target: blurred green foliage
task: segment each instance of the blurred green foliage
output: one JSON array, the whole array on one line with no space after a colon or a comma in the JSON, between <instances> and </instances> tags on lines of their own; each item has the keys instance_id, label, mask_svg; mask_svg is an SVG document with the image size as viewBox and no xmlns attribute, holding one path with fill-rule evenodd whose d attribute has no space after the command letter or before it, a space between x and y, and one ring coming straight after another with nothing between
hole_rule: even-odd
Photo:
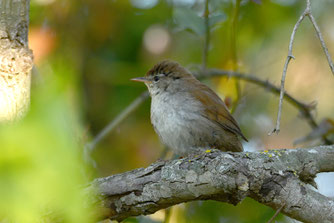
<instances>
[{"instance_id":1,"label":"blurred green foliage","mask_svg":"<svg viewBox=\"0 0 334 223\"><path fill-rule=\"evenodd\" d=\"M18 124L0 127L0 218L21 222L38 222L43 220L51 222L91 222L79 189L94 177L105 176L149 165L160 157L163 149L149 122L149 100L145 103L104 139L92 153L97 166L93 171L91 166L82 161L83 147L105 126L145 89L141 84L129 82L130 78L141 76L158 61L167 58L175 60L192 70L196 70L201 63L203 47L203 20L204 0L31 0L29 42L34 52L37 71L33 73L32 104L28 116ZM292 28L305 6L305 1L258 0L254 1L242 1L237 23L236 42L238 68L241 72L250 73L278 84L287 52L287 48ZM242 97L234 115L250 141L244 148L251 150L262 148L292 148L294 139L305 135L311 131L305 122L297 117L298 112L288 104L284 104L281 132L278 136L267 137L267 132L272 130L276 116L278 100L275 96L256 86L241 82ZM295 97L307 102L318 100L318 118L331 117L334 107L331 97L334 93L332 88L333 82L328 66L310 22L304 21L297 33L294 49L295 60L290 64L286 87ZM273 210L247 198L237 207L214 201L194 202L173 208L171 222L265 222L274 214ZM234 0L210 0L211 37L209 51L208 66L224 69L231 69L231 20L234 10ZM330 52L334 52L332 24L334 4L332 0L312 1L313 13L322 29ZM212 87L223 97L235 97L234 80L215 78L203 81ZM141 222L158 221L146 217L128 219L127 222ZM281 216L279 222L289 222Z\"/></svg>"},{"instance_id":2,"label":"blurred green foliage","mask_svg":"<svg viewBox=\"0 0 334 223\"><path fill-rule=\"evenodd\" d=\"M33 89L31 106L29 114L23 120L18 123L0 127L0 180L0 219L4 218L10 222L92 222L91 213L84 211L90 207L85 202L80 188L87 182L85 175L90 172L82 161L81 154L82 149L78 140L82 133L76 110L72 100L77 100L72 92L75 88L75 84L69 79L53 75L45 78L41 84ZM70 70L63 70L63 74L72 75Z\"/></svg>"}]
</instances>

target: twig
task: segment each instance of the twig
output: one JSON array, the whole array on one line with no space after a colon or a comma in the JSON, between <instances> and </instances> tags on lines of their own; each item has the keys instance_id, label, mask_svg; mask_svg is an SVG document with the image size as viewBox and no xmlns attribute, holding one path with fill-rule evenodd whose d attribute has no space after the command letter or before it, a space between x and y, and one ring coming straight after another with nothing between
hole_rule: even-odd
<instances>
[{"instance_id":1,"label":"twig","mask_svg":"<svg viewBox=\"0 0 334 223\"><path fill-rule=\"evenodd\" d=\"M147 99L149 95L148 92L149 91L145 91L125 108L122 112L117 115L115 119L114 119L97 135L87 146L88 150L91 151L92 151L99 142L110 132L118 125L128 116L138 108L141 103Z\"/></svg>"},{"instance_id":2,"label":"twig","mask_svg":"<svg viewBox=\"0 0 334 223\"><path fill-rule=\"evenodd\" d=\"M204 74L197 74L197 77L202 78L206 77L225 76L234 77L257 85L270 90L271 92L276 94L280 94L280 88L271 83L267 80L263 80L259 78L254 75L248 74L244 74L237 72L223 70L217 69L210 69ZM311 113L314 108L315 110L315 105L314 103L308 104L306 104L300 101L289 94L289 93L285 92L285 99L292 105L299 110L301 114L305 119L311 128L314 129L318 128L318 125L315 119ZM325 144L330 145L334 143L330 140L323 136L323 140Z\"/></svg>"},{"instance_id":3,"label":"twig","mask_svg":"<svg viewBox=\"0 0 334 223\"><path fill-rule=\"evenodd\" d=\"M235 6L232 18L231 27L231 53L232 65L232 69L233 71L237 71L238 67L237 65L238 61L237 56L236 35L237 25L239 16L240 6L241 0L236 0Z\"/></svg>"},{"instance_id":4,"label":"twig","mask_svg":"<svg viewBox=\"0 0 334 223\"><path fill-rule=\"evenodd\" d=\"M333 75L334 75L334 66L333 62L331 58L331 56L325 43L321 32L310 10L310 13L308 15L309 18L314 27L314 28L319 39L323 49L326 56L331 70ZM307 0L308 4L310 4L309 1L310 0ZM311 8L310 9L311 11Z\"/></svg>"},{"instance_id":5,"label":"twig","mask_svg":"<svg viewBox=\"0 0 334 223\"><path fill-rule=\"evenodd\" d=\"M268 81L263 80L253 75L249 74L244 74L236 72L222 70L216 69L209 69L205 75L198 76L200 77L204 77L225 76L233 77L244 80L251 83L255 84L267 89L276 94L280 94L280 88L274 85ZM311 127L312 128L316 128L318 125L310 111L314 109L314 106L306 104L302 102L301 102L292 96L288 93L285 92L286 100L295 107L299 110L306 119Z\"/></svg>"},{"instance_id":6,"label":"twig","mask_svg":"<svg viewBox=\"0 0 334 223\"><path fill-rule=\"evenodd\" d=\"M286 59L283 71L281 82L280 96L279 103L276 125L273 131L268 134L270 135L275 132L278 134L280 130L280 124L282 109L282 105L284 94L284 87L287 69L289 63L292 58L294 59L294 57L292 54L292 49L295 36L295 34L301 23L303 19L307 16L310 20L314 27L323 49L328 61L331 70L334 75L334 66L327 48L319 28L311 12L311 7L310 0L306 0L306 8L295 25L293 31L291 35L289 46L288 55Z\"/></svg>"},{"instance_id":7,"label":"twig","mask_svg":"<svg viewBox=\"0 0 334 223\"><path fill-rule=\"evenodd\" d=\"M236 4L234 10L231 26L231 52L232 66L232 70L234 71L238 71L238 65L236 37L237 24L238 22L240 7L241 0L236 0ZM236 95L236 99L234 103L233 104L231 111L232 115L234 113L236 109L238 104L241 97L241 91L240 84L239 80L236 80L235 85L237 94Z\"/></svg>"},{"instance_id":8,"label":"twig","mask_svg":"<svg viewBox=\"0 0 334 223\"><path fill-rule=\"evenodd\" d=\"M272 217L267 223L272 223L273 221L281 211L285 205L284 203L275 213Z\"/></svg>"},{"instance_id":9,"label":"twig","mask_svg":"<svg viewBox=\"0 0 334 223\"><path fill-rule=\"evenodd\" d=\"M209 20L209 16L210 12L209 11L209 0L206 0L205 3L205 8L203 16L204 18L205 29L204 44L203 50L202 63L202 69L204 73L207 67L208 53L210 41L210 31Z\"/></svg>"},{"instance_id":10,"label":"twig","mask_svg":"<svg viewBox=\"0 0 334 223\"><path fill-rule=\"evenodd\" d=\"M253 75L249 74L244 74L236 72L216 69L209 69L206 73L201 75L197 75L199 78L204 77L222 76L226 76L233 77L244 80L251 83L255 84L267 89L276 94L280 94L280 88L274 85L268 81L263 80ZM318 128L318 125L315 119L311 113L314 108L315 110L315 105L314 103L308 104L301 102L297 99L290 95L289 93L285 92L285 99L292 105L299 110L301 114L305 119L312 129L314 129ZM334 143L330 140L325 137L322 138L325 144L330 145Z\"/></svg>"},{"instance_id":11,"label":"twig","mask_svg":"<svg viewBox=\"0 0 334 223\"><path fill-rule=\"evenodd\" d=\"M288 56L287 56L283 70L281 82L280 94L279 103L278 113L277 117L276 126L269 134L270 135L275 132L278 134L280 130L280 124L282 108L282 104L284 95L284 87L287 69L290 61L293 57L294 60L294 56L292 54L292 49L295 37L296 32L299 27L301 23L305 17L310 11L310 6L308 3L306 8L298 20L294 27L291 35L290 40L288 51Z\"/></svg>"}]
</instances>

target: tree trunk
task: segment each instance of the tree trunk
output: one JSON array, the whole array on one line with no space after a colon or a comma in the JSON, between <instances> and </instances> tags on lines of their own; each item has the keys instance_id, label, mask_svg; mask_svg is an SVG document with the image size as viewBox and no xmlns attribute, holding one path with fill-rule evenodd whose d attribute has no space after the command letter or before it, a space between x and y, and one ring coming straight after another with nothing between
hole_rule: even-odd
<instances>
[{"instance_id":1,"label":"tree trunk","mask_svg":"<svg viewBox=\"0 0 334 223\"><path fill-rule=\"evenodd\" d=\"M24 115L29 105L30 99L30 93L31 71L33 64L33 57L32 52L28 47L28 35L29 13L29 0L1 0L0 3L0 66L0 122L6 122L16 120Z\"/></svg>"}]
</instances>

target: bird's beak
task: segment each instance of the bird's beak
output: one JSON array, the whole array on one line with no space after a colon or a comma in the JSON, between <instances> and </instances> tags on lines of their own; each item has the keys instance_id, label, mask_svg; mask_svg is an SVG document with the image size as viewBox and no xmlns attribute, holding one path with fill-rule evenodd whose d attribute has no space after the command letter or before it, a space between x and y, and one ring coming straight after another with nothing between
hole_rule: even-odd
<instances>
[{"instance_id":1,"label":"bird's beak","mask_svg":"<svg viewBox=\"0 0 334 223\"><path fill-rule=\"evenodd\" d=\"M130 80L132 81L143 82L146 83L151 81L146 77L137 77L139 78L134 78Z\"/></svg>"}]
</instances>

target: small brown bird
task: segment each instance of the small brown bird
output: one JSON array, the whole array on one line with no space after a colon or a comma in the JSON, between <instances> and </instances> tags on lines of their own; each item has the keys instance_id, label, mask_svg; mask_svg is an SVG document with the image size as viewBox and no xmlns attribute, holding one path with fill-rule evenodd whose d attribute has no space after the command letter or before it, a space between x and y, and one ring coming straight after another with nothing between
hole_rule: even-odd
<instances>
[{"instance_id":1,"label":"small brown bird","mask_svg":"<svg viewBox=\"0 0 334 223\"><path fill-rule=\"evenodd\" d=\"M151 104L151 121L162 142L173 150L178 155L186 155L198 152L200 150L206 150L212 148L224 151L242 152L243 148L239 138L240 137L247 141L246 137L242 133L237 123L228 110L224 102L219 98L215 92L195 78L191 73L176 62L170 61L162 61L157 64L147 73L145 77L134 78L133 81L137 81L144 82L148 88L152 99Z\"/></svg>"}]
</instances>

